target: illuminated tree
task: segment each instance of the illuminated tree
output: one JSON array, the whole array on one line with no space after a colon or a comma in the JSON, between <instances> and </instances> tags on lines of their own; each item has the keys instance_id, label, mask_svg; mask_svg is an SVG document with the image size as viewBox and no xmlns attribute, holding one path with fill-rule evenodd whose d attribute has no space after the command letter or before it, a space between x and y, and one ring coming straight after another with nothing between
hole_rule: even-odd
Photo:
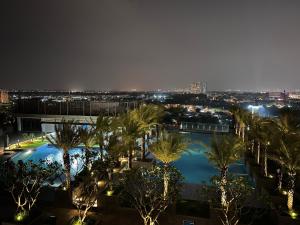
<instances>
[{"instance_id":1,"label":"illuminated tree","mask_svg":"<svg viewBox=\"0 0 300 225\"><path fill-rule=\"evenodd\" d=\"M226 183L223 187L227 194L226 199L226 204L219 208L220 202L216 197L219 190L219 186L222 185L222 177L218 176L213 177L211 181L211 185L204 185L200 188L200 192L199 192L201 200L210 201L213 207L216 208L219 213L217 215L223 225L238 225L243 215L248 215L248 222L253 223L255 219L261 218L267 211L269 207L268 203L268 199L262 196L256 196L255 191L251 186L249 182L245 177L233 176L229 174L228 179ZM259 201L263 202L265 205L260 208L255 208L251 211L246 208L256 205L253 205Z\"/></svg>"},{"instance_id":2,"label":"illuminated tree","mask_svg":"<svg viewBox=\"0 0 300 225\"><path fill-rule=\"evenodd\" d=\"M108 137L108 133L111 131L112 127L112 123L110 118L105 116L101 114L102 115L99 115L97 119L95 131L96 131L96 139L100 149L100 159L103 160L104 151L105 147Z\"/></svg>"},{"instance_id":3,"label":"illuminated tree","mask_svg":"<svg viewBox=\"0 0 300 225\"><path fill-rule=\"evenodd\" d=\"M124 183L124 192L126 199L130 201L132 205L136 208L142 218L145 225L152 225L156 224L161 213L165 211L169 204L175 200L177 194L180 187L181 177L178 171L173 170L172 175L170 178L170 186L167 197L163 195L164 184L163 179L164 173L163 169L159 167L155 167L154 169L148 169L140 167L142 168L130 170L127 174Z\"/></svg>"},{"instance_id":4,"label":"illuminated tree","mask_svg":"<svg viewBox=\"0 0 300 225\"><path fill-rule=\"evenodd\" d=\"M71 175L70 168L71 170L70 159L69 150L76 147L80 144L80 136L77 128L73 125L71 121L67 122L63 121L63 123L58 126L55 126L55 135L50 135L50 137L47 137L48 141L55 146L63 151L63 159L65 170L65 175L66 177L65 184L66 190L70 188L71 179Z\"/></svg>"},{"instance_id":5,"label":"illuminated tree","mask_svg":"<svg viewBox=\"0 0 300 225\"><path fill-rule=\"evenodd\" d=\"M81 127L80 129L79 127L79 134L81 143L84 145L85 149L85 157L86 163L85 161L86 166L90 169L91 165L90 164L90 159L92 155L91 148L92 150L93 146L97 143L96 133L95 135L95 130L91 129L89 129Z\"/></svg>"},{"instance_id":6,"label":"illuminated tree","mask_svg":"<svg viewBox=\"0 0 300 225\"><path fill-rule=\"evenodd\" d=\"M250 119L251 119L251 114L245 110L238 107L230 109L232 114L233 114L235 123L235 134L237 134L244 142L245 140L245 138L246 128Z\"/></svg>"},{"instance_id":7,"label":"illuminated tree","mask_svg":"<svg viewBox=\"0 0 300 225\"><path fill-rule=\"evenodd\" d=\"M296 172L300 169L300 135L298 134L289 134L279 140L279 146L276 150L270 157L272 159L278 162L279 163L286 169L288 176L287 206L289 210L293 210L293 201L295 189Z\"/></svg>"},{"instance_id":8,"label":"illuminated tree","mask_svg":"<svg viewBox=\"0 0 300 225\"><path fill-rule=\"evenodd\" d=\"M130 112L126 112L128 113L122 115L116 122L119 125L121 138L123 145L125 151L126 149L128 156L128 168L130 169L132 168L132 164L133 152L135 150L137 138L141 136L141 127L139 123L133 118Z\"/></svg>"},{"instance_id":9,"label":"illuminated tree","mask_svg":"<svg viewBox=\"0 0 300 225\"><path fill-rule=\"evenodd\" d=\"M22 220L26 218L29 214L36 202L37 201L42 188L48 185L51 185L53 181L59 177L64 172L61 170L61 166L57 163L50 163L46 161L41 161L38 163L34 163L30 161L23 163L23 161L20 161L16 164L11 161L7 161L6 163L2 165L1 172L1 179L5 184L14 201L17 206L16 220Z\"/></svg>"},{"instance_id":10,"label":"illuminated tree","mask_svg":"<svg viewBox=\"0 0 300 225\"><path fill-rule=\"evenodd\" d=\"M242 141L240 139L233 136L223 136L219 137L214 137L211 144L211 148L209 152L205 152L208 158L219 170L221 179L219 188L221 192L221 205L225 208L228 203L225 185L227 185L227 176L229 165L235 162L239 159L240 159L242 152L244 149L244 145Z\"/></svg>"},{"instance_id":11,"label":"illuminated tree","mask_svg":"<svg viewBox=\"0 0 300 225\"><path fill-rule=\"evenodd\" d=\"M85 176L81 178L81 182L79 184L75 189L74 187L73 196L73 203L76 207L78 212L78 218L76 222L81 225L85 224L85 221L89 211L93 207L97 206L97 199L99 191L97 184L95 174L91 175L89 172L89 174L85 174Z\"/></svg>"},{"instance_id":12,"label":"illuminated tree","mask_svg":"<svg viewBox=\"0 0 300 225\"><path fill-rule=\"evenodd\" d=\"M171 162L175 161L181 157L182 153L186 150L187 146L187 140L184 139L183 136L178 134L172 133L163 132L159 140L151 146L150 150L157 159L161 161L164 165L164 197L167 197L168 193L169 185L169 171L168 173L169 166Z\"/></svg>"},{"instance_id":13,"label":"illuminated tree","mask_svg":"<svg viewBox=\"0 0 300 225\"><path fill-rule=\"evenodd\" d=\"M141 147L142 149L142 160L145 160L146 144L145 137L147 132L148 132L158 124L164 113L163 109L160 107L156 105L148 104L150 105L141 105L136 109L130 112L130 113L135 120L139 123L141 131L142 143Z\"/></svg>"}]
</instances>

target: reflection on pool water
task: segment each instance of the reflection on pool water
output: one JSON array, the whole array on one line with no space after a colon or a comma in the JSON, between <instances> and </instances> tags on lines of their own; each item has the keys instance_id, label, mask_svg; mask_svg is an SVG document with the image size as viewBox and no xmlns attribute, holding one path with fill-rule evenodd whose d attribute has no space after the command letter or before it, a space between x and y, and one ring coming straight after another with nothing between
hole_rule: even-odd
<instances>
[{"instance_id":1,"label":"reflection on pool water","mask_svg":"<svg viewBox=\"0 0 300 225\"><path fill-rule=\"evenodd\" d=\"M219 174L219 172L208 160L205 154L205 152L209 151L210 142L211 142L212 135L208 134L191 133L185 135L190 139L191 143L188 147L187 152L184 153L179 160L175 161L173 164L182 174L184 178L184 182L189 183L201 184L204 183L209 184L211 177ZM235 174L240 174L245 175L247 174L246 169L243 163L238 162L230 166L229 171Z\"/></svg>"},{"instance_id":2,"label":"reflection on pool water","mask_svg":"<svg viewBox=\"0 0 300 225\"><path fill-rule=\"evenodd\" d=\"M52 145L45 144L45 145L39 147L34 150L30 150L24 151L17 153L11 158L13 162L17 163L20 160L26 162L30 160L34 163L39 163L40 160L46 160L50 163L55 161L62 165L63 167L63 151L58 149ZM71 175L73 176L82 170L83 166L83 159L81 159L85 157L71 157L77 155L83 156L82 155L83 153L81 148L74 148L69 151L71 160Z\"/></svg>"},{"instance_id":3,"label":"reflection on pool water","mask_svg":"<svg viewBox=\"0 0 300 225\"><path fill-rule=\"evenodd\" d=\"M185 179L184 182L188 183L192 183L199 184L204 183L209 184L211 177L219 173L217 169L209 162L204 152L209 151L208 147L211 141L212 135L206 134L202 134L192 133L186 136L190 139L191 143L188 147L187 152L184 153L181 158L172 164L178 169L179 169ZM63 165L63 152L51 145L46 144L33 150L26 151L15 154L12 158L13 161L16 162L20 160L26 161L31 160L36 163L40 160L48 160L51 162L55 161ZM234 164L230 166L229 171L237 174L241 174L246 175L247 173L244 164L239 162ZM83 165L82 156L76 160L72 160L71 167L71 173L73 176L81 170ZM70 150L70 155L83 154L81 148L75 148Z\"/></svg>"}]
</instances>

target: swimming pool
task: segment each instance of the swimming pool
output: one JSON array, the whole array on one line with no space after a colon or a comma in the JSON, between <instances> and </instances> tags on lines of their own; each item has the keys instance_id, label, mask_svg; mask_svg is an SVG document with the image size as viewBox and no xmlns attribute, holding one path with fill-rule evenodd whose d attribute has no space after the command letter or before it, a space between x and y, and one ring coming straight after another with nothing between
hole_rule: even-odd
<instances>
[{"instance_id":1,"label":"swimming pool","mask_svg":"<svg viewBox=\"0 0 300 225\"><path fill-rule=\"evenodd\" d=\"M209 184L212 176L219 174L219 172L208 160L205 154L205 152L209 150L206 146L209 146L211 141L212 135L208 134L190 133L184 134L189 138L191 142L188 147L187 152L184 153L179 160L175 161L173 164L182 174L184 178L184 183L200 184L204 183ZM56 148L52 145L47 144L37 148L34 150L29 150L17 153L12 158L13 161L16 162L20 160L26 161L31 160L36 163L40 160L44 160L55 161L63 165L63 155L62 151ZM243 163L238 162L230 166L229 171L236 174L247 175L246 169ZM83 162L81 157L77 158L79 159L72 160L71 169L71 175L73 176L81 170L83 166ZM70 155L83 154L81 148L75 148L70 150Z\"/></svg>"},{"instance_id":2,"label":"swimming pool","mask_svg":"<svg viewBox=\"0 0 300 225\"><path fill-rule=\"evenodd\" d=\"M63 166L63 151L58 149L52 145L48 144L46 144L32 150L27 150L20 152L17 153L12 156L11 159L14 163L17 163L20 159L24 162L32 161L34 163L39 163L41 159L42 160L45 160L51 163L52 162L57 162ZM82 149L80 148L74 148L69 151L71 162L71 173L72 179L77 174L83 169L83 158L84 158ZM56 180L55 184L52 186L58 186L61 184L61 180L64 180L64 176L63 174L61 178ZM74 156L79 155L83 157L76 157Z\"/></svg>"},{"instance_id":3,"label":"swimming pool","mask_svg":"<svg viewBox=\"0 0 300 225\"><path fill-rule=\"evenodd\" d=\"M180 159L174 162L173 164L182 174L184 178L184 183L201 184L205 183L209 185L211 177L219 174L219 171L210 163L205 154L205 152L209 151L208 147L210 144L212 138L212 134L187 133L186 136L190 139L190 143L186 152L182 155ZM243 175L247 175L246 168L242 162L237 162L229 167L229 172L236 174Z\"/></svg>"}]
</instances>

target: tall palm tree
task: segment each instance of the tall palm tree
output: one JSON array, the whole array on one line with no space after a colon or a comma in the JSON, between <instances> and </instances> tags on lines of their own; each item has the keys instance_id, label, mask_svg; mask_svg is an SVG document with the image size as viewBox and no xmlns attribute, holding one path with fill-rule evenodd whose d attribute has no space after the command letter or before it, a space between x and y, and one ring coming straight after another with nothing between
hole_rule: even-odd
<instances>
[{"instance_id":1,"label":"tall palm tree","mask_svg":"<svg viewBox=\"0 0 300 225\"><path fill-rule=\"evenodd\" d=\"M170 163L179 159L184 151L186 151L187 145L188 143L186 139L181 135L173 133L168 133L164 131L165 132L162 132L159 140L152 145L151 144L150 150L154 156L164 164L164 197L166 200L168 193L169 179L168 168Z\"/></svg>"},{"instance_id":2,"label":"tall palm tree","mask_svg":"<svg viewBox=\"0 0 300 225\"><path fill-rule=\"evenodd\" d=\"M230 110L231 113L234 121L235 134L238 135L239 123L240 119L239 114L239 107L232 107Z\"/></svg>"},{"instance_id":3,"label":"tall palm tree","mask_svg":"<svg viewBox=\"0 0 300 225\"><path fill-rule=\"evenodd\" d=\"M239 160L244 149L244 145L242 141L240 139L233 136L223 136L219 137L214 137L212 140L211 144L211 148L209 152L205 152L209 160L219 169L220 173L220 179L221 203L222 207L227 205L227 196L225 188L227 181L227 176L229 165Z\"/></svg>"},{"instance_id":4,"label":"tall palm tree","mask_svg":"<svg viewBox=\"0 0 300 225\"><path fill-rule=\"evenodd\" d=\"M238 108L233 108L232 107L231 112L233 115L235 123L235 132L238 136L242 138L243 141L245 141L245 136L247 124L250 118L251 118L251 114L247 111L241 108L237 107Z\"/></svg>"},{"instance_id":5,"label":"tall palm tree","mask_svg":"<svg viewBox=\"0 0 300 225\"><path fill-rule=\"evenodd\" d=\"M289 179L287 199L287 206L289 210L293 210L293 198L295 190L296 171L300 169L300 135L298 134L290 134L286 136L279 140L279 146L276 152L272 155L270 157L274 160L281 164L287 171L287 172Z\"/></svg>"},{"instance_id":6,"label":"tall palm tree","mask_svg":"<svg viewBox=\"0 0 300 225\"><path fill-rule=\"evenodd\" d=\"M261 150L263 150L263 161L264 175L267 176L268 174L268 166L267 162L268 158L268 153L269 149L268 149L273 141L273 135L275 127L274 124L273 120L272 120L268 118L263 118L259 117L256 115L254 115L251 120L250 125L249 131L248 132L251 139L250 141L253 146L253 148L256 143L256 160L257 164L261 164L260 158L261 160Z\"/></svg>"},{"instance_id":7,"label":"tall palm tree","mask_svg":"<svg viewBox=\"0 0 300 225\"><path fill-rule=\"evenodd\" d=\"M253 115L251 120L251 124L249 132L249 136L251 136L253 140L253 148L256 144L256 162L259 166L261 162L261 160L260 162L261 156L261 152L262 146L265 140L265 134L266 128L264 119L256 115Z\"/></svg>"},{"instance_id":8,"label":"tall palm tree","mask_svg":"<svg viewBox=\"0 0 300 225\"><path fill-rule=\"evenodd\" d=\"M107 155L107 157L115 161L118 161L121 153L123 153L124 147L122 145L120 138L117 134L112 134L109 138L108 143L106 147Z\"/></svg>"},{"instance_id":9,"label":"tall palm tree","mask_svg":"<svg viewBox=\"0 0 300 225\"><path fill-rule=\"evenodd\" d=\"M135 149L136 142L137 138L141 136L141 127L139 123L133 118L131 112L128 112L120 116L116 122L118 124L123 145L123 147L127 150L128 156L128 168L132 170L132 164L133 152Z\"/></svg>"},{"instance_id":10,"label":"tall palm tree","mask_svg":"<svg viewBox=\"0 0 300 225\"><path fill-rule=\"evenodd\" d=\"M276 124L277 128L281 133L283 135L295 133L299 133L300 131L300 122L296 114L291 111L282 111L277 119L274 120L275 124Z\"/></svg>"},{"instance_id":11,"label":"tall palm tree","mask_svg":"<svg viewBox=\"0 0 300 225\"><path fill-rule=\"evenodd\" d=\"M100 159L103 160L103 156L106 143L108 139L108 134L111 130L111 120L110 118L103 115L99 115L96 122L96 128L95 128L97 144L99 144L100 154Z\"/></svg>"},{"instance_id":12,"label":"tall palm tree","mask_svg":"<svg viewBox=\"0 0 300 225\"><path fill-rule=\"evenodd\" d=\"M93 147L97 142L96 134L94 129L89 129L81 127L79 129L80 140L83 145L84 145L85 151L85 157L86 163L85 161L85 166L89 169L91 168L90 161L91 154L91 150Z\"/></svg>"},{"instance_id":13,"label":"tall palm tree","mask_svg":"<svg viewBox=\"0 0 300 225\"><path fill-rule=\"evenodd\" d=\"M263 164L264 170L264 175L267 176L268 176L268 153L270 149L272 143L274 143L274 131L275 127L272 119L264 118L259 122L261 123L260 128L259 134L260 144L261 142L263 146L264 158ZM273 149L273 146L272 147Z\"/></svg>"},{"instance_id":14,"label":"tall palm tree","mask_svg":"<svg viewBox=\"0 0 300 225\"><path fill-rule=\"evenodd\" d=\"M272 123L273 131L273 135L272 145L277 146L281 146L281 140L286 138L292 135L299 135L300 133L300 121L298 116L292 111L284 109L285 110L281 111L279 117L272 120L273 124ZM281 173L277 176L279 176L278 189L281 190L282 186L282 176L283 178L282 168L285 166L282 164L282 160L277 160L281 166L281 170L278 171Z\"/></svg>"},{"instance_id":15,"label":"tall palm tree","mask_svg":"<svg viewBox=\"0 0 300 225\"><path fill-rule=\"evenodd\" d=\"M50 137L47 137L48 141L55 146L63 151L63 161L65 169L65 177L66 175L65 187L66 189L70 189L71 177L70 168L71 170L70 159L69 150L76 147L80 144L80 136L77 128L74 126L72 121L68 121L68 122L63 121L63 123L58 126L55 126L55 135L50 135Z\"/></svg>"},{"instance_id":16,"label":"tall palm tree","mask_svg":"<svg viewBox=\"0 0 300 225\"><path fill-rule=\"evenodd\" d=\"M164 112L162 108L156 105L150 104L148 105L141 105L137 108L130 113L132 113L132 117L140 124L141 133L142 137L142 146L141 144L142 152L142 158L143 162L145 160L146 146L146 142L145 138L146 134L150 129L159 124L159 122L162 117Z\"/></svg>"},{"instance_id":17,"label":"tall palm tree","mask_svg":"<svg viewBox=\"0 0 300 225\"><path fill-rule=\"evenodd\" d=\"M2 130L2 135L3 139L4 147L6 147L9 145L8 138L7 134L8 128L12 126L15 120L15 118L13 115L12 111L12 107L10 104L9 106L3 105L0 104L0 130Z\"/></svg>"}]
</instances>

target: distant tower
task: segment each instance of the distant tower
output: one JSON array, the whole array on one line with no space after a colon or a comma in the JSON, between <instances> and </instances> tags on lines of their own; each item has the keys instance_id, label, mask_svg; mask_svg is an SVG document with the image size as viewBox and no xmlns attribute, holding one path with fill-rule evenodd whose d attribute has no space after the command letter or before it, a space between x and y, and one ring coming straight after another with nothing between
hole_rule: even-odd
<instances>
[{"instance_id":1,"label":"distant tower","mask_svg":"<svg viewBox=\"0 0 300 225\"><path fill-rule=\"evenodd\" d=\"M193 82L190 86L190 92L194 94L198 94L201 93L201 83L199 82Z\"/></svg>"},{"instance_id":2,"label":"distant tower","mask_svg":"<svg viewBox=\"0 0 300 225\"><path fill-rule=\"evenodd\" d=\"M202 82L202 93L205 94L206 94L207 90L207 83L206 82Z\"/></svg>"},{"instance_id":3,"label":"distant tower","mask_svg":"<svg viewBox=\"0 0 300 225\"><path fill-rule=\"evenodd\" d=\"M285 89L283 93L283 97L284 105L288 104L287 103L287 94Z\"/></svg>"},{"instance_id":4,"label":"distant tower","mask_svg":"<svg viewBox=\"0 0 300 225\"><path fill-rule=\"evenodd\" d=\"M203 93L204 95L207 91L207 83L205 82L193 82L190 86L189 92L194 94L198 94Z\"/></svg>"}]
</instances>

